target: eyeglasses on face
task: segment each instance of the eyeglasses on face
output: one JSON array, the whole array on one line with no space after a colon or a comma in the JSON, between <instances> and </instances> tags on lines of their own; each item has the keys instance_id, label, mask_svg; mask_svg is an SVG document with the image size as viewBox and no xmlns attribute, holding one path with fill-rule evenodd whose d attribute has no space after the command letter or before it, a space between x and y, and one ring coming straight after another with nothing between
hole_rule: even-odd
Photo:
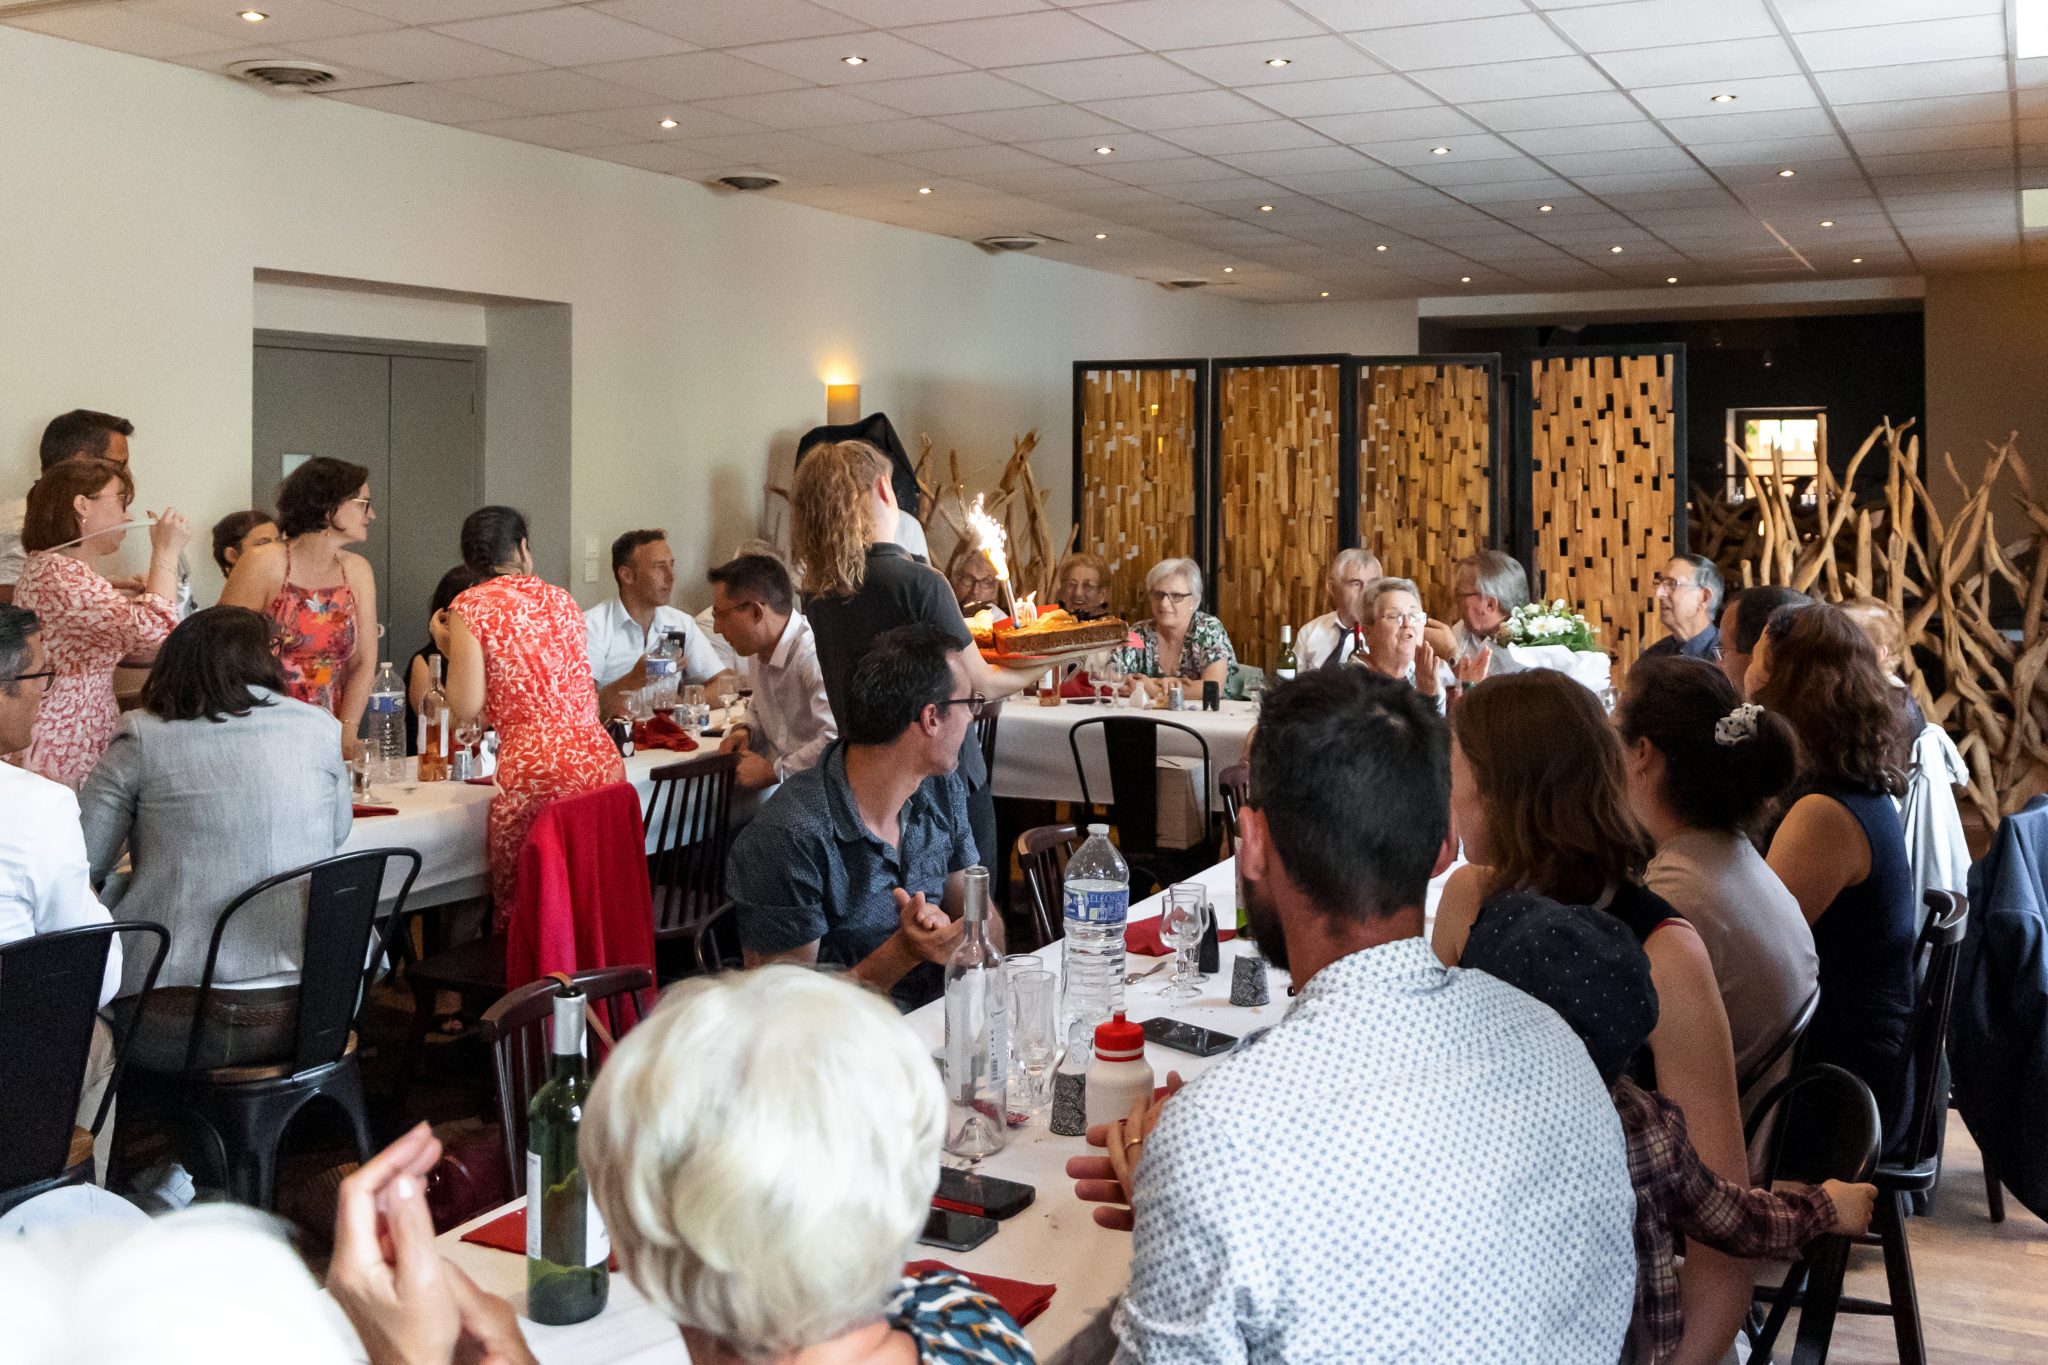
<instances>
[{"instance_id":1,"label":"eyeglasses on face","mask_svg":"<svg viewBox=\"0 0 2048 1365\"><path fill-rule=\"evenodd\" d=\"M982 694L977 692L967 697L945 699L932 704L940 710L954 706L967 706L970 718L978 719L982 716L987 705L987 698Z\"/></svg>"},{"instance_id":2,"label":"eyeglasses on face","mask_svg":"<svg viewBox=\"0 0 2048 1365\"><path fill-rule=\"evenodd\" d=\"M1155 606L1160 605L1180 606L1192 600L1193 596L1192 592L1173 592L1154 590L1149 593L1150 600Z\"/></svg>"},{"instance_id":3,"label":"eyeglasses on face","mask_svg":"<svg viewBox=\"0 0 2048 1365\"><path fill-rule=\"evenodd\" d=\"M1426 624L1428 619L1427 612L1419 608L1407 611L1381 612L1378 617L1381 622L1394 625L1410 624L1418 626Z\"/></svg>"},{"instance_id":4,"label":"eyeglasses on face","mask_svg":"<svg viewBox=\"0 0 2048 1365\"><path fill-rule=\"evenodd\" d=\"M1697 588L1701 586L1694 580L1677 578L1660 573L1654 576L1654 592L1675 592L1680 589Z\"/></svg>"},{"instance_id":5,"label":"eyeglasses on face","mask_svg":"<svg viewBox=\"0 0 2048 1365\"><path fill-rule=\"evenodd\" d=\"M40 681L46 684L54 680L57 674L55 669L46 669L40 671L0 677L0 684L13 684Z\"/></svg>"},{"instance_id":6,"label":"eyeglasses on face","mask_svg":"<svg viewBox=\"0 0 2048 1365\"><path fill-rule=\"evenodd\" d=\"M346 504L360 505L367 514L375 509L373 498L368 496L349 498Z\"/></svg>"}]
</instances>

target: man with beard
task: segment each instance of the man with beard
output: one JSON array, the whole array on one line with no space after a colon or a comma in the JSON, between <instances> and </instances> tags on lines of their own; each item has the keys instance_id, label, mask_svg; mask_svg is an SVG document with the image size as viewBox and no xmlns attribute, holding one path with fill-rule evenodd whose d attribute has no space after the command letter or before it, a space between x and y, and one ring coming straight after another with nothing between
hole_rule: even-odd
<instances>
[{"instance_id":1,"label":"man with beard","mask_svg":"<svg viewBox=\"0 0 2048 1365\"><path fill-rule=\"evenodd\" d=\"M1115 1315L1119 1362L1542 1361L1616 1359L1630 1318L1635 1274L1632 1193L1622 1133L1603 1082L1576 1036L1554 1011L1487 974L1441 966L1422 937L1427 882L1449 860L1448 741L1444 723L1412 688L1362 669L1311 673L1268 694L1254 746L1237 863L1252 936L1268 960L1290 972L1298 992L1284 1019L1173 1095L1100 1134L1113 1155L1070 1162L1081 1197L1109 1202L1096 1221L1134 1230L1130 1286Z\"/></svg>"}]
</instances>

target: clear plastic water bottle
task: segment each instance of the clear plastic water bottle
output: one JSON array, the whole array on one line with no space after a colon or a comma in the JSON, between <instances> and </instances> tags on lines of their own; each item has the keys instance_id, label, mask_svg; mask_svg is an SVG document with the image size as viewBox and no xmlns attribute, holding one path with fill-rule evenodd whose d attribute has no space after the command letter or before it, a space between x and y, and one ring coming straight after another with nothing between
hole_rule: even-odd
<instances>
[{"instance_id":1,"label":"clear plastic water bottle","mask_svg":"<svg viewBox=\"0 0 2048 1365\"><path fill-rule=\"evenodd\" d=\"M663 714L676 704L681 662L683 652L677 631L665 632L647 655L646 668L649 701L652 711Z\"/></svg>"},{"instance_id":2,"label":"clear plastic water bottle","mask_svg":"<svg viewBox=\"0 0 2048 1365\"><path fill-rule=\"evenodd\" d=\"M1108 839L1108 825L1090 824L1087 838L1068 862L1064 880L1063 997L1060 1024L1064 1035L1078 1022L1093 1027L1122 1007L1124 993L1125 933L1129 899L1129 866Z\"/></svg>"},{"instance_id":3,"label":"clear plastic water bottle","mask_svg":"<svg viewBox=\"0 0 2048 1365\"><path fill-rule=\"evenodd\" d=\"M374 782L389 785L404 783L408 778L404 722L405 693L391 661L385 659L378 668L366 710L364 750L370 766L370 779Z\"/></svg>"}]
</instances>

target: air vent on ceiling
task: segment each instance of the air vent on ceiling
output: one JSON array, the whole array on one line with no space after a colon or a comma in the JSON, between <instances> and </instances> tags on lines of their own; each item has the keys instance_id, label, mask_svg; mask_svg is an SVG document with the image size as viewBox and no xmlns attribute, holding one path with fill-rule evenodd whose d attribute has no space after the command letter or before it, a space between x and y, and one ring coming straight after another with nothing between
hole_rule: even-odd
<instances>
[{"instance_id":1,"label":"air vent on ceiling","mask_svg":"<svg viewBox=\"0 0 2048 1365\"><path fill-rule=\"evenodd\" d=\"M749 173L720 177L716 183L736 191L749 192L768 190L784 183L780 177L763 173Z\"/></svg>"},{"instance_id":2,"label":"air vent on ceiling","mask_svg":"<svg viewBox=\"0 0 2048 1365\"><path fill-rule=\"evenodd\" d=\"M303 90L316 90L332 84L339 79L339 72L330 67L308 61L281 59L260 59L234 63L225 68L226 73L240 80L280 89Z\"/></svg>"},{"instance_id":3,"label":"air vent on ceiling","mask_svg":"<svg viewBox=\"0 0 2048 1365\"><path fill-rule=\"evenodd\" d=\"M991 250L1006 251L1027 251L1045 244L1047 238L1027 233L1016 233L1012 234L999 234L979 239L976 244Z\"/></svg>"}]
</instances>

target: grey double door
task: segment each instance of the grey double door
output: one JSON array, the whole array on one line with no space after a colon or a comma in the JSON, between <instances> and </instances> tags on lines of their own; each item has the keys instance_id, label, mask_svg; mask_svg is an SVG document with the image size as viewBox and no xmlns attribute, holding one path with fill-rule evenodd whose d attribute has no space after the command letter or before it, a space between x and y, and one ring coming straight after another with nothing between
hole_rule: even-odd
<instances>
[{"instance_id":1,"label":"grey double door","mask_svg":"<svg viewBox=\"0 0 2048 1365\"><path fill-rule=\"evenodd\" d=\"M430 595L442 574L459 562L458 533L463 518L482 502L482 351L467 348L410 346L260 333L254 355L252 505L272 510L281 479L308 456L335 457L367 467L377 516L368 539L357 548L376 572L379 620L386 630L381 656L392 660L402 673L412 653L427 644Z\"/></svg>"}]
</instances>

